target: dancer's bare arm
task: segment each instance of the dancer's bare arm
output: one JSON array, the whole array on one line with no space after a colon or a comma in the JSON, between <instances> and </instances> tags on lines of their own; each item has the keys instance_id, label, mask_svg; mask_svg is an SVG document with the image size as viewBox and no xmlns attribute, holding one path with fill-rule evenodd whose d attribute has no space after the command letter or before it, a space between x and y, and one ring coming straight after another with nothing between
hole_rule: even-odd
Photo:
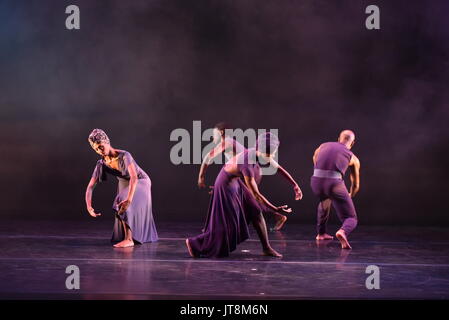
<instances>
[{"instance_id":1,"label":"dancer's bare arm","mask_svg":"<svg viewBox=\"0 0 449 320\"><path fill-rule=\"evenodd\" d=\"M285 169L281 166L280 165L278 169L282 176L283 175L293 186L293 187L295 194L295 200L300 200L303 198L303 194L301 189L299 186L299 185Z\"/></svg>"},{"instance_id":2,"label":"dancer's bare arm","mask_svg":"<svg viewBox=\"0 0 449 320\"><path fill-rule=\"evenodd\" d=\"M89 213L92 217L96 217L101 216L101 213L96 213L92 206L92 198L93 190L95 187L97 183L97 178L92 177L90 180L88 185L86 189L85 198L87 209Z\"/></svg>"},{"instance_id":3,"label":"dancer's bare arm","mask_svg":"<svg viewBox=\"0 0 449 320\"><path fill-rule=\"evenodd\" d=\"M216 157L220 155L226 150L230 147L230 144L224 140L223 139L221 143L220 143L205 156L202 162L199 173L198 180L198 187L203 189L206 185L205 184L205 174L208 167Z\"/></svg>"},{"instance_id":4,"label":"dancer's bare arm","mask_svg":"<svg viewBox=\"0 0 449 320\"><path fill-rule=\"evenodd\" d=\"M301 200L303 196L303 195L298 183L297 183L289 173L287 170L286 170L273 159L270 158L270 162L272 166L273 165L284 178L293 185L294 190L295 194L295 200Z\"/></svg>"},{"instance_id":5,"label":"dancer's bare arm","mask_svg":"<svg viewBox=\"0 0 449 320\"><path fill-rule=\"evenodd\" d=\"M360 162L358 158L354 155L352 155L349 165L350 167L350 179L351 183L350 192L350 196L353 197L357 194L360 188Z\"/></svg>"},{"instance_id":6,"label":"dancer's bare arm","mask_svg":"<svg viewBox=\"0 0 449 320\"><path fill-rule=\"evenodd\" d=\"M313 157L313 162L315 166L316 164L317 158L320 151L321 145L315 150Z\"/></svg>"},{"instance_id":7,"label":"dancer's bare arm","mask_svg":"<svg viewBox=\"0 0 449 320\"><path fill-rule=\"evenodd\" d=\"M136 188L138 182L137 171L135 166L134 163L130 163L127 168L130 176L129 185L129 189L128 194L126 199L122 201L118 204L119 210L118 214L121 214L127 210L133 199L133 198Z\"/></svg>"},{"instance_id":8,"label":"dancer's bare arm","mask_svg":"<svg viewBox=\"0 0 449 320\"><path fill-rule=\"evenodd\" d=\"M291 213L292 211L287 205L279 206L280 207L275 206L268 201L260 192L254 177L244 176L244 180L246 185L249 189L254 197L258 202L263 204L272 209L272 210L277 212L282 211L287 213Z\"/></svg>"}]
</instances>

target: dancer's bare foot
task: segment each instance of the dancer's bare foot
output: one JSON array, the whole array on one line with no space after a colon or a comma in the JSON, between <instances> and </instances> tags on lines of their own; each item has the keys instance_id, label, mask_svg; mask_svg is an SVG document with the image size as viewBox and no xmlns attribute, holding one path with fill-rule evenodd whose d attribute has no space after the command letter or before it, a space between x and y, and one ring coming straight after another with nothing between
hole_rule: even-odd
<instances>
[{"instance_id":1,"label":"dancer's bare foot","mask_svg":"<svg viewBox=\"0 0 449 320\"><path fill-rule=\"evenodd\" d=\"M324 234L320 234L322 235L318 234L316 237L316 240L320 241L327 240L332 240L333 238L334 237L326 233Z\"/></svg>"},{"instance_id":2,"label":"dancer's bare foot","mask_svg":"<svg viewBox=\"0 0 449 320\"><path fill-rule=\"evenodd\" d=\"M128 240L126 239L114 245L115 248L120 248L133 247L134 245L134 244L133 240Z\"/></svg>"},{"instance_id":3,"label":"dancer's bare foot","mask_svg":"<svg viewBox=\"0 0 449 320\"><path fill-rule=\"evenodd\" d=\"M340 229L341 230L338 230L336 234L336 238L340 241L342 249L352 249L348 241L344 230Z\"/></svg>"},{"instance_id":4,"label":"dancer's bare foot","mask_svg":"<svg viewBox=\"0 0 449 320\"><path fill-rule=\"evenodd\" d=\"M287 217L286 216L282 216L276 223L273 229L274 231L278 231L281 230L287 220Z\"/></svg>"},{"instance_id":5,"label":"dancer's bare foot","mask_svg":"<svg viewBox=\"0 0 449 320\"><path fill-rule=\"evenodd\" d=\"M195 258L194 254L193 253L192 249L189 242L189 239L187 239L185 240L188 251L191 257Z\"/></svg>"},{"instance_id":6,"label":"dancer's bare foot","mask_svg":"<svg viewBox=\"0 0 449 320\"><path fill-rule=\"evenodd\" d=\"M263 250L263 255L268 256L276 257L278 258L282 258L282 254L279 253L272 248L267 249Z\"/></svg>"}]
</instances>

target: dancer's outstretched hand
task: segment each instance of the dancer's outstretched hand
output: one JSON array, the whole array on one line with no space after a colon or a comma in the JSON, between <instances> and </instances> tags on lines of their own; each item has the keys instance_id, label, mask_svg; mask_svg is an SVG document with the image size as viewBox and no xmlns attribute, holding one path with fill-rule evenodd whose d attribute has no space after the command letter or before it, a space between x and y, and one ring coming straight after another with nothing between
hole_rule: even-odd
<instances>
[{"instance_id":1,"label":"dancer's outstretched hand","mask_svg":"<svg viewBox=\"0 0 449 320\"><path fill-rule=\"evenodd\" d=\"M294 188L295 196L295 200L300 200L303 198L303 194L302 191L298 185L295 185Z\"/></svg>"},{"instance_id":2,"label":"dancer's outstretched hand","mask_svg":"<svg viewBox=\"0 0 449 320\"><path fill-rule=\"evenodd\" d=\"M118 214L120 215L126 211L131 203L131 201L129 200L125 200L121 201L118 205L119 209Z\"/></svg>"},{"instance_id":3,"label":"dancer's outstretched hand","mask_svg":"<svg viewBox=\"0 0 449 320\"><path fill-rule=\"evenodd\" d=\"M214 188L214 186L209 186L209 194L213 194Z\"/></svg>"},{"instance_id":4,"label":"dancer's outstretched hand","mask_svg":"<svg viewBox=\"0 0 449 320\"><path fill-rule=\"evenodd\" d=\"M100 214L102 213L95 213L95 210L93 208L89 208L87 209L90 215L95 218L102 215Z\"/></svg>"},{"instance_id":5,"label":"dancer's outstretched hand","mask_svg":"<svg viewBox=\"0 0 449 320\"><path fill-rule=\"evenodd\" d=\"M283 205L278 207L277 206L277 211L279 212L281 211L285 213L291 213L292 211L292 209L287 206L289 205Z\"/></svg>"}]
</instances>

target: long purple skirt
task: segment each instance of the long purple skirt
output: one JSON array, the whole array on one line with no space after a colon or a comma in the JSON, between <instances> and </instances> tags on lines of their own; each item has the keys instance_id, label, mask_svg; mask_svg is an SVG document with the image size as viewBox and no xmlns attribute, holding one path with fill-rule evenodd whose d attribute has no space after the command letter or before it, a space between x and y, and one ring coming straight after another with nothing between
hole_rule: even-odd
<instances>
[{"instance_id":1,"label":"long purple skirt","mask_svg":"<svg viewBox=\"0 0 449 320\"><path fill-rule=\"evenodd\" d=\"M139 179L136 188L134 195L133 200L127 210L122 214L118 216L118 204L127 198L129 187L129 180L118 178L119 182L117 195L114 201L113 208L115 212L115 221L111 242L119 242L124 240L124 231L122 221L124 221L129 227L131 229L133 240L139 243L153 242L158 240L158 236L153 216L152 210L151 181L150 179Z\"/></svg>"},{"instance_id":2,"label":"long purple skirt","mask_svg":"<svg viewBox=\"0 0 449 320\"><path fill-rule=\"evenodd\" d=\"M214 257L227 257L230 253L236 249L237 245L249 238L248 222L252 221L252 216L261 213L256 201L241 179L228 173L222 168L216 179L207 217L206 225L203 233L195 237L189 238L190 245L195 256L207 258Z\"/></svg>"}]
</instances>

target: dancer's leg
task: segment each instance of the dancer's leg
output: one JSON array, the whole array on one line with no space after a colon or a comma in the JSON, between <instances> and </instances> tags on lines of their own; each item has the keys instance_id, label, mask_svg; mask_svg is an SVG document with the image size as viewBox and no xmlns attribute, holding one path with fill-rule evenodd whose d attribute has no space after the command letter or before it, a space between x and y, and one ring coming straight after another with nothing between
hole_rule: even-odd
<instances>
[{"instance_id":1,"label":"dancer's leg","mask_svg":"<svg viewBox=\"0 0 449 320\"><path fill-rule=\"evenodd\" d=\"M124 226L126 231L125 236L125 240L129 241L133 241L132 234L132 232L129 226L125 223L124 222Z\"/></svg>"},{"instance_id":2,"label":"dancer's leg","mask_svg":"<svg viewBox=\"0 0 449 320\"><path fill-rule=\"evenodd\" d=\"M277 231L281 230L287 220L287 217L277 212L272 211L273 215L274 213L274 218L276 222L275 225L272 230Z\"/></svg>"},{"instance_id":3,"label":"dancer's leg","mask_svg":"<svg viewBox=\"0 0 449 320\"><path fill-rule=\"evenodd\" d=\"M328 219L329 219L330 212L332 203L331 199L322 199L318 205L317 212L317 233L316 240L331 240L334 238L333 237L326 233Z\"/></svg>"},{"instance_id":4,"label":"dancer's leg","mask_svg":"<svg viewBox=\"0 0 449 320\"><path fill-rule=\"evenodd\" d=\"M315 177L311 177L311 188L313 192L320 200L317 210L317 232L316 241L326 240L330 240L334 238L326 233L327 220L328 222L332 202L329 198L328 189L329 183L334 183L328 179L321 178Z\"/></svg>"},{"instance_id":5,"label":"dancer's leg","mask_svg":"<svg viewBox=\"0 0 449 320\"><path fill-rule=\"evenodd\" d=\"M132 232L128 225L122 220L120 220L120 222L124 231L124 236L125 234L124 240L114 245L114 247L119 248L127 247L131 247L134 246L134 242L132 238Z\"/></svg>"},{"instance_id":6,"label":"dancer's leg","mask_svg":"<svg viewBox=\"0 0 449 320\"><path fill-rule=\"evenodd\" d=\"M332 199L333 205L338 216L342 223L341 227L336 234L336 236L341 243L342 249L352 249L348 241L347 237L356 227L358 222L356 213L354 205L352 200L343 182L335 185L332 190Z\"/></svg>"},{"instance_id":7,"label":"dancer's leg","mask_svg":"<svg viewBox=\"0 0 449 320\"><path fill-rule=\"evenodd\" d=\"M197 257L194 254L192 249L190 245L189 239L187 239L189 238L185 239L185 242L190 256L194 258Z\"/></svg>"},{"instance_id":8,"label":"dancer's leg","mask_svg":"<svg viewBox=\"0 0 449 320\"><path fill-rule=\"evenodd\" d=\"M274 250L269 244L268 235L266 224L263 216L261 212L252 218L252 222L254 227L255 228L260 240L263 249L264 255L272 256L277 257L282 257L282 255Z\"/></svg>"}]
</instances>

